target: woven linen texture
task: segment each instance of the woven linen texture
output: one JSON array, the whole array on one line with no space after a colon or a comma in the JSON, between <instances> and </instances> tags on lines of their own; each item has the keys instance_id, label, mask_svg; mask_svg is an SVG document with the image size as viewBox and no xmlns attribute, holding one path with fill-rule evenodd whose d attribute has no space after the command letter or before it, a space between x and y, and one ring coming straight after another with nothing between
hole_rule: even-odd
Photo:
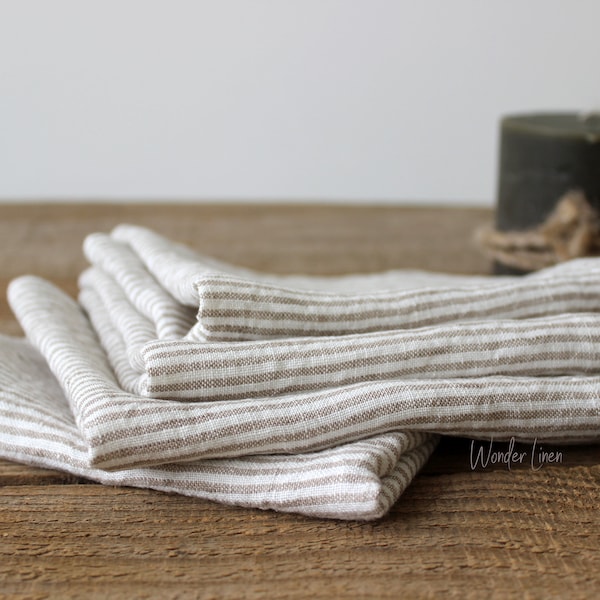
<instances>
[{"instance_id":1,"label":"woven linen texture","mask_svg":"<svg viewBox=\"0 0 600 600\"><path fill-rule=\"evenodd\" d=\"M43 279L25 276L12 282L8 298L28 341L0 337L0 454L5 458L68 471L100 482L156 488L234 504L346 519L374 519L386 513L429 457L441 433L487 439L541 440L562 443L596 442L600 436L600 374L598 370L600 323L600 263L593 259L576 260L524 278L467 277L404 271L333 278L260 274L205 258L150 231L130 225L118 227L111 235L94 234L85 239L84 250L92 265L80 277L79 304Z\"/></svg>"}]
</instances>

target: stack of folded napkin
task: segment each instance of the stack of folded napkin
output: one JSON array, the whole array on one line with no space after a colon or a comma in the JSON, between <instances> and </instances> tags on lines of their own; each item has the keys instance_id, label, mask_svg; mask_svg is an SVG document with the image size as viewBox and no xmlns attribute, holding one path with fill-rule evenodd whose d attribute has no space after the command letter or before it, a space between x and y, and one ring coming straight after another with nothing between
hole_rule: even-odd
<instances>
[{"instance_id":1,"label":"stack of folded napkin","mask_svg":"<svg viewBox=\"0 0 600 600\"><path fill-rule=\"evenodd\" d=\"M600 441L600 309L600 259L578 259L521 278L457 276L408 271L337 277L279 276L255 272L209 259L141 227L121 225L109 235L94 233L85 240L84 251L92 266L81 275L78 304L45 280L26 275L10 283L9 301L28 339L0 337L0 456L33 465L65 470L103 483L153 488L239 505L343 519L373 519L385 515L432 453L440 434L561 443Z\"/></svg>"}]
</instances>

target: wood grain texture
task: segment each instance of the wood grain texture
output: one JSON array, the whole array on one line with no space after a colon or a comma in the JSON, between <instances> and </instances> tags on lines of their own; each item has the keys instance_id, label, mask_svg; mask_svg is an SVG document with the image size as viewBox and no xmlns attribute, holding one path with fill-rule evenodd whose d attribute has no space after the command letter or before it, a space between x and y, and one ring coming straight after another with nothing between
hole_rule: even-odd
<instances>
[{"instance_id":1,"label":"wood grain texture","mask_svg":"<svg viewBox=\"0 0 600 600\"><path fill-rule=\"evenodd\" d=\"M0 461L0 598L362 598L435 597L595 598L600 587L600 450L594 446L554 448L563 452L562 463L534 471L529 464L471 469L471 441L445 438L428 465L386 518L371 524L313 520L297 516L235 508L158 492L101 486L61 473ZM143 224L219 258L275 272L342 273L408 267L467 273L486 272L490 267L471 243L473 230L492 219L487 210L304 206L29 205L0 207L0 286L3 291L11 278L27 272L47 277L74 296L77 274L85 265L80 246L87 232L106 231L121 221ZM20 332L1 293L0 331L13 334Z\"/></svg>"}]
</instances>

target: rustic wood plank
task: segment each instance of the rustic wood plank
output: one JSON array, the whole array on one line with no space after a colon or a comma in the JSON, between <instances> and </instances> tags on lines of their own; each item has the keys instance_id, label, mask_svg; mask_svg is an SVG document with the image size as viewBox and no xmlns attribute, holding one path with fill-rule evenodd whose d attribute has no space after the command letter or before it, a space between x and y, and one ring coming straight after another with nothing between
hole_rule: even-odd
<instances>
[{"instance_id":1,"label":"rustic wood plank","mask_svg":"<svg viewBox=\"0 0 600 600\"><path fill-rule=\"evenodd\" d=\"M528 463L508 469L501 463L473 470L470 463L470 440L445 438L434 456L388 517L375 523L343 523L230 507L159 492L100 486L66 474L0 461L0 596L11 598L78 598L82 597L141 598L296 598L434 596L482 597L494 590L503 597L595 597L600 585L600 541L597 511L600 501L600 456L598 446L564 447L563 463L533 471ZM47 277L71 295L76 295L76 277L85 264L80 245L88 232L109 230L119 222L144 224L221 259L276 272L339 273L406 267L465 273L488 272L489 265L472 243L473 231L492 220L489 210L432 208L301 206L94 205L0 205L0 332L16 334L20 331L6 303L4 291L11 278L27 272Z\"/></svg>"},{"instance_id":2,"label":"rustic wood plank","mask_svg":"<svg viewBox=\"0 0 600 600\"><path fill-rule=\"evenodd\" d=\"M275 272L337 273L381 270L406 267L469 273L489 271L489 263L477 250L473 241L474 230L491 220L491 211L483 209L419 208L401 208L386 206L337 206L223 205L76 205L0 205L0 272L5 279L29 272L53 278L71 279L86 265L80 249L85 235L93 231L107 231L120 222L131 222L146 226L224 260Z\"/></svg>"},{"instance_id":3,"label":"rustic wood plank","mask_svg":"<svg viewBox=\"0 0 600 600\"><path fill-rule=\"evenodd\" d=\"M67 473L46 469L34 467L0 459L0 488L4 488L10 486L36 486L55 485L79 483L86 483L86 480Z\"/></svg>"},{"instance_id":4,"label":"rustic wood plank","mask_svg":"<svg viewBox=\"0 0 600 600\"><path fill-rule=\"evenodd\" d=\"M592 534L599 500L600 466L589 468L550 468L543 472L495 473L493 479L481 473L443 475L418 479L388 517L376 523L347 523L311 520L295 516L226 507L192 499L142 490L86 486L6 487L0 496L0 529L2 533L0 573L5 593L40 594L51 592L60 598L73 598L109 590L111 597L223 597L318 598L349 597L397 598L399 593L447 596L455 592L476 599L489 592L491 585L505 596L522 597L528 589L533 597L593 597L599 583L600 559L597 534Z\"/></svg>"}]
</instances>

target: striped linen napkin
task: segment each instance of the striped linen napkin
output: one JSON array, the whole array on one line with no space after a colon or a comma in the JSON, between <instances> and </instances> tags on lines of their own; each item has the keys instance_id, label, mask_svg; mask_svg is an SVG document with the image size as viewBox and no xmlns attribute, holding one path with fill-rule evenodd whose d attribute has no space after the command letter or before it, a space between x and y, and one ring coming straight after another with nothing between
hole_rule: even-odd
<instances>
[{"instance_id":1,"label":"striped linen napkin","mask_svg":"<svg viewBox=\"0 0 600 600\"><path fill-rule=\"evenodd\" d=\"M186 338L191 341L238 341L300 336L326 336L414 328L465 320L518 319L597 310L597 300L600 296L600 264L596 258L570 261L525 277L495 277L450 275L413 271L392 271L384 273L331 277L265 274L215 261L141 227L121 224L110 234L93 234L85 240L84 251L91 264L114 280L140 317L135 321L143 338L149 325L160 339ZM115 298L114 288L103 293L104 299ZM133 335L135 327L131 326L126 337ZM105 280L97 288L108 285Z\"/></svg>"},{"instance_id":2,"label":"striped linen napkin","mask_svg":"<svg viewBox=\"0 0 600 600\"><path fill-rule=\"evenodd\" d=\"M356 429L349 421L345 430L335 429L343 416L328 413L318 394L305 405L302 397L283 397L275 404L265 400L253 402L235 401L189 404L137 397L121 389L86 317L77 304L50 283L34 277L23 277L10 284L9 298L29 341L0 336L0 457L42 467L60 469L104 483L153 488L238 505L340 519L369 520L385 515L432 453L439 438L429 433L391 430L367 419Z\"/></svg>"},{"instance_id":3,"label":"striped linen napkin","mask_svg":"<svg viewBox=\"0 0 600 600\"><path fill-rule=\"evenodd\" d=\"M70 471L100 481L175 491L239 505L298 512L315 516L354 519L376 519L390 508L434 449L438 434L569 443L596 441L600 438L599 324L600 264L597 259L580 259L522 278L469 277L409 272L330 278L266 275L213 261L137 226L119 226L111 235L93 234L83 247L92 265L80 278L80 306L41 278L23 277L10 284L9 300L29 340L0 339L0 454L7 458Z\"/></svg>"}]
</instances>

